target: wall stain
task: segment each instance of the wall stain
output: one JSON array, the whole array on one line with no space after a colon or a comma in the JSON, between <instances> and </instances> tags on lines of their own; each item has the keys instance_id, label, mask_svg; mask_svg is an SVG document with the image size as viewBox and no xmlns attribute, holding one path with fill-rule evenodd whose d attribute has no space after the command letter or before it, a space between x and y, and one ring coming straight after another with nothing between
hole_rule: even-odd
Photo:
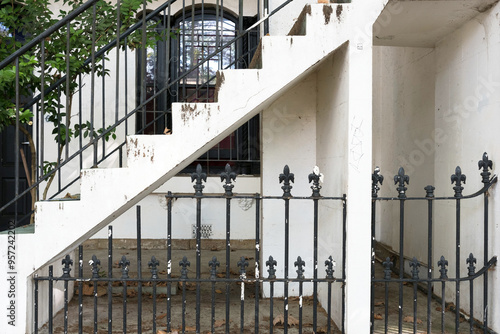
<instances>
[{"instance_id":1,"label":"wall stain","mask_svg":"<svg viewBox=\"0 0 500 334\"><path fill-rule=\"evenodd\" d=\"M341 5L337 5L336 14L338 21L341 22L341 15L343 10L343 6Z\"/></svg>"},{"instance_id":2,"label":"wall stain","mask_svg":"<svg viewBox=\"0 0 500 334\"><path fill-rule=\"evenodd\" d=\"M325 25L327 25L330 21L331 15L333 12L333 11L332 7L328 5L324 5L323 8L323 12L325 19Z\"/></svg>"},{"instance_id":3,"label":"wall stain","mask_svg":"<svg viewBox=\"0 0 500 334\"><path fill-rule=\"evenodd\" d=\"M224 73L219 71L217 71L216 74L216 82L214 96L214 101L217 102L218 100L218 94L222 85L224 84L225 80Z\"/></svg>"}]
</instances>

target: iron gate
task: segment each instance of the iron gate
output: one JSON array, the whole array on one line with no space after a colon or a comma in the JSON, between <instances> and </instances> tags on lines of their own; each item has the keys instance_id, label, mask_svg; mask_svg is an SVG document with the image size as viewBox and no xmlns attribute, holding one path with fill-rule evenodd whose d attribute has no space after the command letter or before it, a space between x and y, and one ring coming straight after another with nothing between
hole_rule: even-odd
<instances>
[{"instance_id":1,"label":"iron gate","mask_svg":"<svg viewBox=\"0 0 500 334\"><path fill-rule=\"evenodd\" d=\"M454 195L449 197L436 197L434 193L435 187L429 185L425 187L425 197L407 197L406 194L409 177L401 166L394 178L398 197L379 197L378 192L384 179L377 166L372 176L372 239L375 243L376 204L385 201L399 201L399 250L393 257L382 258L383 272L379 275L375 275L375 244L372 245L372 283L371 332L388 333L391 329L391 324L397 323L397 331L402 334L404 321L411 324L413 333L423 330L427 333L436 332L445 333L445 316L453 315L455 333L493 333L488 327L488 270L497 263L497 256L489 258L488 249L488 190L498 180L496 175L490 178L492 163L488 156L485 152L478 164L481 173L483 188L470 195L462 195L466 178L459 166L451 176L454 191ZM420 275L421 262L416 258L405 260L404 252L405 229L405 206L407 201L427 201L427 275ZM448 277L448 265L451 260L441 256L437 260L433 255L433 221L434 205L444 201L455 202L455 277ZM461 205L463 201L475 198L483 195L484 215L482 224L483 234L483 258L482 267L476 271L477 260L471 252L466 259L461 258L461 225L464 220L461 213ZM420 293L422 289L426 295L427 306L425 323L417 318L417 304ZM392 315L389 309L390 304L389 291L392 285L397 285L397 303L397 313ZM404 306L404 284L413 287L411 315L403 316L408 313L408 305ZM469 284L469 310L461 310L461 287L465 284ZM482 278L483 282L483 293L479 301L474 296L474 282ZM454 304L446 301L445 290L449 284L454 285ZM474 319L474 308L479 305L482 309L483 320ZM384 300L375 302L376 286L381 287ZM432 309L431 303L434 299L441 303L440 307ZM440 287L441 295L434 295L433 290L436 286ZM383 314L376 313L374 308L384 306ZM405 272L405 261L409 264L409 276ZM433 323L433 316L437 311L439 320ZM378 320L383 320L383 326L376 326ZM439 269L439 277L433 274ZM437 265L437 270L433 270L433 265ZM461 324L468 321L468 326ZM464 270L462 264L467 265Z\"/></svg>"},{"instance_id":2,"label":"iron gate","mask_svg":"<svg viewBox=\"0 0 500 334\"><path fill-rule=\"evenodd\" d=\"M330 333L344 332L346 196L328 197L320 194L322 176L316 168L308 177L313 194L304 197L292 196L291 191L295 178L287 165L279 176L283 196L242 195L233 193L233 182L237 177L228 164L220 176L225 193L218 195L205 195L203 191L207 176L199 165L191 177L196 192L192 195L167 193L167 262L160 264L154 255L147 264L151 274L148 278L142 275L143 264L141 242L141 211L137 206L137 277L130 277L129 273L132 263L125 255L118 261L122 277L113 276L113 231L109 226L107 260L107 274L103 275L100 265L102 261L94 255L87 259L92 268L92 277L83 277L84 254L82 245L79 249L77 275L71 276L73 261L68 254L62 261L63 275L55 278L52 265L47 276L34 278L35 288L34 319L35 333L39 333L39 309L48 307L48 322L45 329L48 333L77 331L81 333L91 329L95 334L103 330L97 325L104 319L107 323L107 332L112 333L117 324L125 334L129 323L136 325L137 333L152 330L155 334L159 328L167 332L226 333L243 332L259 333L288 332L290 327L296 328L299 332ZM178 263L178 270L172 263L172 234L175 224L172 218L172 203L180 198L194 201L196 242L195 259L184 256ZM202 221L202 201L209 199L225 201L226 211L220 215L225 221L225 259L214 257L207 263L202 263ZM235 259L231 256L231 205L235 199L249 199L255 202L254 230L255 234L255 252ZM307 263L300 256L296 259L290 259L290 228L299 229L290 213L291 204L296 201L312 202L310 217L314 232L312 239L312 254L303 254L313 260ZM265 237L281 239L284 246L282 253L274 255L285 260L281 263L271 256L264 258L261 251L261 204L268 201L283 201L282 234ZM340 254L318 254L318 237L321 233L319 219L329 219L342 230ZM54 317L54 285L57 281L64 284L64 308L58 324ZM73 282L78 295L77 311L78 317L77 328L72 328L68 321L71 306L68 295L69 282ZM320 202L336 202L340 210L338 222L329 217L320 217ZM341 320L336 324L331 321L335 296L341 296ZM107 289L107 310L99 310L99 292L99 287ZM93 298L92 313L84 317L83 298ZM143 319L143 308L146 302L152 301L152 315L150 319ZM87 283L93 288L93 297L83 297L83 289ZM215 317L220 305L225 305L222 325ZM138 317L132 321L127 314L127 308L131 308L132 303ZM48 300L43 302L38 298L41 290L48 291ZM166 305L159 303L160 287L164 289ZM293 283L298 286L298 296L292 296L290 287ZM312 278L304 275L306 266L312 269ZM128 291L133 288L137 290L137 297L130 297ZM165 324L159 326L159 311L165 318ZM283 289L283 295L274 295L276 286ZM306 285L313 292L308 297L303 293ZM280 265L284 268L282 276L276 275ZM190 274L191 261L194 261L195 272ZM335 271L336 260L341 262L340 270ZM267 270L267 277L261 274L261 266ZM269 289L265 299L262 294L264 287ZM112 310L122 309L122 313L119 317ZM142 297L147 288L151 298ZM231 270L236 263L238 273ZM234 296L233 290L237 290L237 303ZM207 266L208 271L203 272L202 266ZM239 325L232 320L236 315ZM189 316L194 308L194 318ZM253 264L252 271L249 267L249 263Z\"/></svg>"}]
</instances>

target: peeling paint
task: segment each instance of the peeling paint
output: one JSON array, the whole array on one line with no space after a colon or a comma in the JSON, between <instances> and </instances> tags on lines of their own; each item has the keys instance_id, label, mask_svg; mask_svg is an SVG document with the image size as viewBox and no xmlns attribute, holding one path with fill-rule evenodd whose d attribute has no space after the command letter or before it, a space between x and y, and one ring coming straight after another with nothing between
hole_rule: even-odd
<instances>
[{"instance_id":1,"label":"peeling paint","mask_svg":"<svg viewBox=\"0 0 500 334\"><path fill-rule=\"evenodd\" d=\"M214 99L217 103L218 99L218 94L222 85L224 84L225 80L224 73L219 71L217 71L216 74L216 82L214 95Z\"/></svg>"},{"instance_id":2,"label":"peeling paint","mask_svg":"<svg viewBox=\"0 0 500 334\"><path fill-rule=\"evenodd\" d=\"M325 19L325 25L327 25L330 21L331 15L333 12L333 11L332 7L328 5L324 5L323 8L323 12Z\"/></svg>"},{"instance_id":3,"label":"peeling paint","mask_svg":"<svg viewBox=\"0 0 500 334\"><path fill-rule=\"evenodd\" d=\"M197 117L197 116L202 112L197 109L197 105L195 103L193 106L189 104L183 104L181 107L181 118L184 124L190 119L193 119Z\"/></svg>"},{"instance_id":4,"label":"peeling paint","mask_svg":"<svg viewBox=\"0 0 500 334\"><path fill-rule=\"evenodd\" d=\"M336 13L337 19L340 23L341 21L341 17L343 10L343 6L341 5L337 5Z\"/></svg>"}]
</instances>

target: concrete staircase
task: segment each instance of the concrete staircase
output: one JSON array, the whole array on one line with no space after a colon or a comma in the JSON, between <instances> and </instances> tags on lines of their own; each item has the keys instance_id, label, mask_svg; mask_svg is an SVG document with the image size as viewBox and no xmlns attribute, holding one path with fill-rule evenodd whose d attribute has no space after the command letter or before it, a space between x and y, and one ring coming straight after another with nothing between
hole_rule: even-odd
<instances>
[{"instance_id":1,"label":"concrete staircase","mask_svg":"<svg viewBox=\"0 0 500 334\"><path fill-rule=\"evenodd\" d=\"M261 69L225 70L218 73L218 102L207 104L200 103L196 104L179 103L172 106L173 133L169 135L135 135L127 138L127 168L102 168L83 170L81 177L81 195L79 200L37 202L36 207L35 233L17 236L19 269L19 295L27 297L30 306L31 275L38 269L73 250L80 244L137 203L207 150L276 100L282 93L316 68L324 58L348 41L350 33L343 22L351 19L353 10L351 5L330 5L316 4L306 6L289 36L263 36L260 51L254 64ZM20 305L19 315L28 314L29 328L29 306Z\"/></svg>"}]
</instances>

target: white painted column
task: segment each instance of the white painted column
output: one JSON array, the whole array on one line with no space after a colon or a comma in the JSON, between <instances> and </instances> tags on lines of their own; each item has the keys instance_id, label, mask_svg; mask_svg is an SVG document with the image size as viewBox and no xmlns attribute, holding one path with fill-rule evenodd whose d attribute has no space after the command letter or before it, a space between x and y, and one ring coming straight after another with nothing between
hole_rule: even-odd
<instances>
[{"instance_id":1,"label":"white painted column","mask_svg":"<svg viewBox=\"0 0 500 334\"><path fill-rule=\"evenodd\" d=\"M349 102L347 188L347 210L346 299L346 330L349 334L353 333L358 334L369 333L370 327L371 242L371 184L372 150L372 49L371 36L368 41L364 38L355 38L350 40L348 49L349 83Z\"/></svg>"}]
</instances>

